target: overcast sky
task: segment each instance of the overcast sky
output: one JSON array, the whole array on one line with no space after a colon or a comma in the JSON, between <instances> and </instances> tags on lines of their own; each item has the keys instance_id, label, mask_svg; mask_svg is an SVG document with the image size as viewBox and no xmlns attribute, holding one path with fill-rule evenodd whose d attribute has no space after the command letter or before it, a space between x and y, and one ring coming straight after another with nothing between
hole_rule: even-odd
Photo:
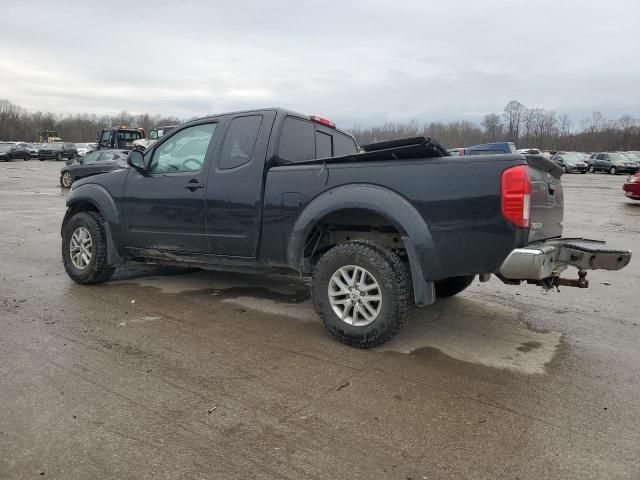
<instances>
[{"instance_id":1,"label":"overcast sky","mask_svg":"<svg viewBox=\"0 0 640 480\"><path fill-rule=\"evenodd\" d=\"M34 111L111 113L123 110L189 117L244 108L280 106L333 119L344 126L378 124L385 121L479 119L486 112L500 112L509 100L569 113L576 121L598 109L611 118L627 113L640 118L640 0L529 0L301 1L113 1L52 1L42 2L1 0L2 32L0 43L0 96Z\"/></svg>"}]
</instances>

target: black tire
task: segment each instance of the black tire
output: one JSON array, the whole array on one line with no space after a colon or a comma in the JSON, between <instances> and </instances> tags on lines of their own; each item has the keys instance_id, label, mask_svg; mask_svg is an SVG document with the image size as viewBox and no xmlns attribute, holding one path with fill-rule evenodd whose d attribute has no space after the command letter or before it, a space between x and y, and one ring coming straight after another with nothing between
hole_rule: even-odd
<instances>
[{"instance_id":1,"label":"black tire","mask_svg":"<svg viewBox=\"0 0 640 480\"><path fill-rule=\"evenodd\" d=\"M30 159L30 153L27 153L25 156L24 161L29 161Z\"/></svg>"},{"instance_id":2,"label":"black tire","mask_svg":"<svg viewBox=\"0 0 640 480\"><path fill-rule=\"evenodd\" d=\"M590 173L594 173L596 172L595 167L594 165L590 165L588 169L588 170Z\"/></svg>"},{"instance_id":3,"label":"black tire","mask_svg":"<svg viewBox=\"0 0 640 480\"><path fill-rule=\"evenodd\" d=\"M569 173L569 171L566 166L564 166L562 167L565 174Z\"/></svg>"},{"instance_id":4,"label":"black tire","mask_svg":"<svg viewBox=\"0 0 640 480\"><path fill-rule=\"evenodd\" d=\"M410 317L414 303L411 278L408 266L398 255L371 242L354 241L337 245L323 255L314 268L312 289L314 308L320 317L325 328L341 343L360 348L370 348L381 344L389 340L397 334ZM379 312L372 322L364 326L353 326L340 319L331 306L329 299L329 282L336 271L345 266L356 266L366 269L378 283L382 300Z\"/></svg>"},{"instance_id":5,"label":"black tire","mask_svg":"<svg viewBox=\"0 0 640 480\"><path fill-rule=\"evenodd\" d=\"M56 157L56 161L62 161L64 158L62 152L59 152Z\"/></svg>"},{"instance_id":6,"label":"black tire","mask_svg":"<svg viewBox=\"0 0 640 480\"><path fill-rule=\"evenodd\" d=\"M579 173L583 174L586 174L586 170Z\"/></svg>"},{"instance_id":7,"label":"black tire","mask_svg":"<svg viewBox=\"0 0 640 480\"><path fill-rule=\"evenodd\" d=\"M95 212L81 212L72 216L63 227L62 238L62 258L65 269L70 278L76 282L82 284L93 284L105 282L109 279L116 268L107 264L107 239L105 225L105 221L99 213ZM90 260L87 266L81 269L72 263L70 250L71 238L75 230L82 226L87 229L91 235L92 249Z\"/></svg>"},{"instance_id":8,"label":"black tire","mask_svg":"<svg viewBox=\"0 0 640 480\"><path fill-rule=\"evenodd\" d=\"M64 188L70 188L72 183L73 183L73 178L71 174L67 171L62 174L60 178L60 185Z\"/></svg>"},{"instance_id":9,"label":"black tire","mask_svg":"<svg viewBox=\"0 0 640 480\"><path fill-rule=\"evenodd\" d=\"M613 167L610 167L609 172L611 175L615 175L617 174L617 170L615 166L611 166Z\"/></svg>"},{"instance_id":10,"label":"black tire","mask_svg":"<svg viewBox=\"0 0 640 480\"><path fill-rule=\"evenodd\" d=\"M453 296L463 291L472 284L475 278L475 275L469 275L467 276L463 276L451 277L441 280L435 282L436 298L444 298Z\"/></svg>"}]
</instances>

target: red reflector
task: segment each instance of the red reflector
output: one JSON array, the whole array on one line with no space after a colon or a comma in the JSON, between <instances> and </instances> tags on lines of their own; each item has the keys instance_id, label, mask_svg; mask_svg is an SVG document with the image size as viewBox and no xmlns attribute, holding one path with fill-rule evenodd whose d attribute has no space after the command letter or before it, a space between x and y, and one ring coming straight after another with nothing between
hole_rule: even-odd
<instances>
[{"instance_id":1,"label":"red reflector","mask_svg":"<svg viewBox=\"0 0 640 480\"><path fill-rule=\"evenodd\" d=\"M336 128L336 124L327 119L318 116L312 115L309 118L313 121L321 124L331 128Z\"/></svg>"},{"instance_id":2,"label":"red reflector","mask_svg":"<svg viewBox=\"0 0 640 480\"><path fill-rule=\"evenodd\" d=\"M522 228L528 228L530 217L530 206L531 184L527 165L519 165L507 169L502 172L501 183L501 207L503 216L510 222L516 226Z\"/></svg>"}]
</instances>

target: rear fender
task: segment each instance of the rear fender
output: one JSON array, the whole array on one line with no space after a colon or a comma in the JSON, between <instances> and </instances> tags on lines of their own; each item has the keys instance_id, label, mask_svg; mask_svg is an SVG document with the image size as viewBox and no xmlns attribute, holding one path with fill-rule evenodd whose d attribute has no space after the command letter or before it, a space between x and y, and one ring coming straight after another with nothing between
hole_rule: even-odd
<instances>
[{"instance_id":1,"label":"rear fender","mask_svg":"<svg viewBox=\"0 0 640 480\"><path fill-rule=\"evenodd\" d=\"M303 258L305 242L313 228L323 217L338 210L353 209L369 210L385 218L401 233L404 246L409 258L414 288L416 305L428 305L435 301L433 282L428 280L429 272L436 271L438 258L435 245L429 228L420 214L405 198L390 190L378 186L361 184L337 187L321 194L308 204L295 222L287 247L287 264L299 272L303 271Z\"/></svg>"}]
</instances>

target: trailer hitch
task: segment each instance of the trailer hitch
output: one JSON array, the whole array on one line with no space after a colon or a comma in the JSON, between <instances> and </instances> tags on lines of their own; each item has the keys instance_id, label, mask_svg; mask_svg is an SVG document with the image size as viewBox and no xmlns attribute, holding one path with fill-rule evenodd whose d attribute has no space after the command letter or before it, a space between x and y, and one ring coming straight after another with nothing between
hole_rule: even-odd
<instances>
[{"instance_id":1,"label":"trailer hitch","mask_svg":"<svg viewBox=\"0 0 640 480\"><path fill-rule=\"evenodd\" d=\"M535 284L548 291L555 287L559 292L559 286L565 286L581 288L589 288L589 282L586 278L588 272L584 270L578 270L578 279L573 279L563 278L558 275L540 280L528 280L527 283L531 284Z\"/></svg>"},{"instance_id":2,"label":"trailer hitch","mask_svg":"<svg viewBox=\"0 0 640 480\"><path fill-rule=\"evenodd\" d=\"M562 278L558 276L553 277L554 282L554 286L559 290L558 286L565 286L583 288L589 288L589 282L586 278L588 272L584 270L578 270L578 279L572 279Z\"/></svg>"}]
</instances>

